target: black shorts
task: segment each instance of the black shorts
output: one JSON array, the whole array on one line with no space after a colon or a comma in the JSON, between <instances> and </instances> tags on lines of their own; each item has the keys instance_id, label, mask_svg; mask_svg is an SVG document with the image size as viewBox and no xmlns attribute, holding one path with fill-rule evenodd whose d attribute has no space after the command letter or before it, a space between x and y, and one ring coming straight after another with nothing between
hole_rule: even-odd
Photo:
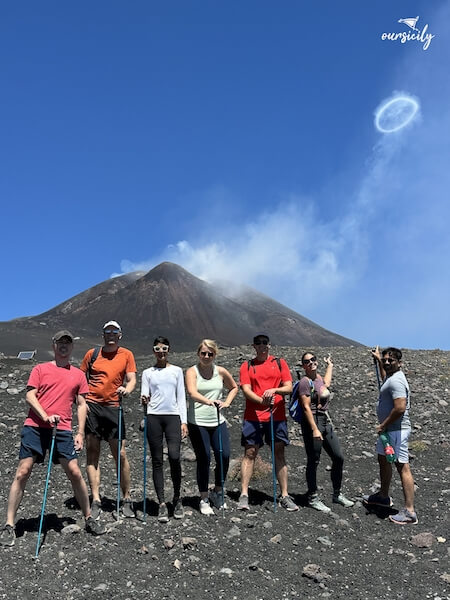
<instances>
[{"instance_id":1,"label":"black shorts","mask_svg":"<svg viewBox=\"0 0 450 600\"><path fill-rule=\"evenodd\" d=\"M52 438L52 428L48 428L29 426L24 426L21 433L21 444L19 452L19 459L36 457L36 463L43 463L47 451L50 450ZM62 430L56 430L55 443L52 461L54 464L58 464L61 457L69 461L78 458L75 450L72 431Z\"/></svg>"},{"instance_id":2,"label":"black shorts","mask_svg":"<svg viewBox=\"0 0 450 600\"><path fill-rule=\"evenodd\" d=\"M119 438L119 430L118 423L119 407L111 406L104 406L98 403L87 402L88 410L86 424L86 434L93 434L98 438L107 441ZM121 429L121 440L125 440L126 438L125 424L122 410Z\"/></svg>"}]
</instances>

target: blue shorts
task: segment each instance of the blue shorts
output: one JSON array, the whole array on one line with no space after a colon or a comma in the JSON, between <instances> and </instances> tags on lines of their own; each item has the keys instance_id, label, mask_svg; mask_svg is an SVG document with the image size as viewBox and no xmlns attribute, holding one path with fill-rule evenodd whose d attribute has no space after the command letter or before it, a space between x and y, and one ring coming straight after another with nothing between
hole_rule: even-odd
<instances>
[{"instance_id":1,"label":"blue shorts","mask_svg":"<svg viewBox=\"0 0 450 600\"><path fill-rule=\"evenodd\" d=\"M400 463L408 463L409 461L408 443L411 432L411 429L403 429L401 430L387 431L390 439L390 442L394 449L396 457L396 460ZM380 437L378 437L376 447L377 454L381 455L385 454L383 445Z\"/></svg>"},{"instance_id":2,"label":"blue shorts","mask_svg":"<svg viewBox=\"0 0 450 600\"><path fill-rule=\"evenodd\" d=\"M241 446L257 446L262 447L264 444L264 438L267 445L271 446L271 432L270 421L266 422L250 421L244 420L242 428ZM285 446L289 444L289 441L286 421L274 421L273 423L275 443L280 442L284 443Z\"/></svg>"},{"instance_id":3,"label":"blue shorts","mask_svg":"<svg viewBox=\"0 0 450 600\"><path fill-rule=\"evenodd\" d=\"M30 426L23 426L21 434L21 444L19 454L19 459L36 457L36 463L43 463L46 453L50 449L52 438L52 429ZM69 461L78 458L75 450L72 431L60 430L56 430L55 443L52 462L58 465L60 457Z\"/></svg>"}]
</instances>

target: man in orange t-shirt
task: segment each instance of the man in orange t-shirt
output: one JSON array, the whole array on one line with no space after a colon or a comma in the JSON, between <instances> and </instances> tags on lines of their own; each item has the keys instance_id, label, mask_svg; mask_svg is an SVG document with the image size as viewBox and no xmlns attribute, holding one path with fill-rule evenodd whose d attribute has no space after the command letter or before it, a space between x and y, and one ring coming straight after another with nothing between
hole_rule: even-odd
<instances>
[{"instance_id":1,"label":"man in orange t-shirt","mask_svg":"<svg viewBox=\"0 0 450 600\"><path fill-rule=\"evenodd\" d=\"M101 443L102 439L108 441L117 469L118 455L119 405L122 399L130 394L134 390L136 383L136 365L132 352L118 345L123 334L120 325L115 321L109 321L103 326L104 345L97 353L93 348L87 352L80 367L82 371L86 373L89 385L89 392L86 397L88 409L86 429L87 474L92 495L92 503L91 508L94 518L99 518L101 511L100 484L100 470L99 463ZM121 467L120 480L123 499L122 508L122 514L126 517L134 517L134 513L130 493L130 468L125 449L125 424L122 412L121 433L120 463Z\"/></svg>"}]
</instances>

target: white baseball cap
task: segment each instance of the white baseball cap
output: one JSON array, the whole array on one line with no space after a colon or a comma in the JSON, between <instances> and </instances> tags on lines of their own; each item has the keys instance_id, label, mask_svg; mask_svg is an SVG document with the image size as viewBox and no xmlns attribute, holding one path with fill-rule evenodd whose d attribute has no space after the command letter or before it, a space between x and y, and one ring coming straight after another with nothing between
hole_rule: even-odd
<instances>
[{"instance_id":1,"label":"white baseball cap","mask_svg":"<svg viewBox=\"0 0 450 600\"><path fill-rule=\"evenodd\" d=\"M108 321L103 327L103 330L107 329L106 328L111 326L117 329L121 332L121 327L117 321L111 320L112 321Z\"/></svg>"}]
</instances>

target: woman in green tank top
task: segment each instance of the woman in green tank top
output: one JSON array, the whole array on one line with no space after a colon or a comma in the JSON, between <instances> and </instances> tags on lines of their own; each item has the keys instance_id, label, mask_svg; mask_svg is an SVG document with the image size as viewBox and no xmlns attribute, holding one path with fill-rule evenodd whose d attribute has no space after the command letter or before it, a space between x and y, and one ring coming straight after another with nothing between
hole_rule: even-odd
<instances>
[{"instance_id":1,"label":"woman in green tank top","mask_svg":"<svg viewBox=\"0 0 450 600\"><path fill-rule=\"evenodd\" d=\"M215 360L218 350L215 340L205 339L198 345L197 354L199 359L197 364L187 370L186 375L186 388L190 397L188 411L188 424L190 438L197 458L197 481L201 498L200 503L200 512L205 515L214 514L211 504L217 508L222 508L224 492L222 484L226 479L230 455L230 446L228 430L221 410L230 406L238 391L238 387L232 376L226 369L215 364ZM208 494L209 475L211 455L211 446L215 457L215 488ZM223 401L223 391L224 387L228 392Z\"/></svg>"}]
</instances>

